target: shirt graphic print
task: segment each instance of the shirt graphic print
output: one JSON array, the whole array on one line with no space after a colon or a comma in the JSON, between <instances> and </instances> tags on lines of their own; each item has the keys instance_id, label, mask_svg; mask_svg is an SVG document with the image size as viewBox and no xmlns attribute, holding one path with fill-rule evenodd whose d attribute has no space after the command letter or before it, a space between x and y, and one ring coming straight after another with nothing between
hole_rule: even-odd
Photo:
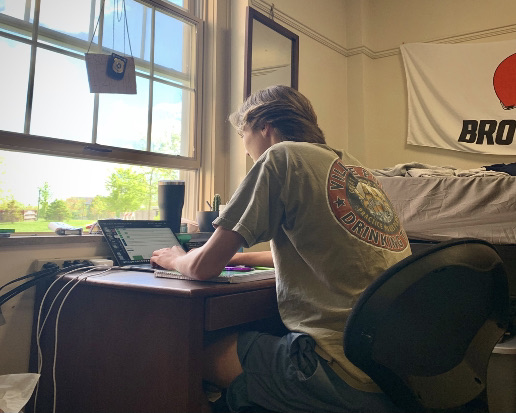
<instances>
[{"instance_id":1,"label":"shirt graphic print","mask_svg":"<svg viewBox=\"0 0 516 413\"><path fill-rule=\"evenodd\" d=\"M402 251L408 246L408 239L400 224L399 219L391 203L375 177L365 168L358 166L346 166L338 158L331 167L327 183L328 202L333 213L340 225L352 235L369 244L392 251Z\"/></svg>"}]
</instances>

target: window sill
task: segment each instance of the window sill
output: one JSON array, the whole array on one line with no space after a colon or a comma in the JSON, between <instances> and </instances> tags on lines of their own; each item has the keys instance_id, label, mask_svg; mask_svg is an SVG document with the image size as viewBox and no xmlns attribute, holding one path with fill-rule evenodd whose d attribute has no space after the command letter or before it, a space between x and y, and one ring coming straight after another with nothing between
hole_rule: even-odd
<instances>
[{"instance_id":1,"label":"window sill","mask_svg":"<svg viewBox=\"0 0 516 413\"><path fill-rule=\"evenodd\" d=\"M15 235L10 237L0 238L0 247L5 246L13 247L14 246L47 245L72 244L105 242L102 235L67 235L43 234L39 234Z\"/></svg>"}]
</instances>

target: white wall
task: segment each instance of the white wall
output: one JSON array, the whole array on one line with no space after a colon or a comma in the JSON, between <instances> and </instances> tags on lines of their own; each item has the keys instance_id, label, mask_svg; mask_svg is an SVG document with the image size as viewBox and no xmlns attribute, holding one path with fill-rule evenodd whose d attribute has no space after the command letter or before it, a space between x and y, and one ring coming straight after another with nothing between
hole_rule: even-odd
<instances>
[{"instance_id":1,"label":"white wall","mask_svg":"<svg viewBox=\"0 0 516 413\"><path fill-rule=\"evenodd\" d=\"M322 45L308 36L300 35L300 68L299 91L309 98L318 117L318 124L325 134L326 140L329 145L336 148L343 148L347 147L348 133L347 126L348 122L346 109L347 103L345 98L347 94L347 67L344 56L329 48Z\"/></svg>"},{"instance_id":2,"label":"white wall","mask_svg":"<svg viewBox=\"0 0 516 413\"><path fill-rule=\"evenodd\" d=\"M341 0L327 0L316 2L309 0L279 0L274 2L275 8L287 15L295 26L287 27L299 35L300 48L299 53L299 91L309 98L318 117L319 125L325 134L328 144L337 148L346 148L348 139L347 98L347 72L346 57L340 53L341 48L346 42L345 3ZM279 20L279 24L288 24Z\"/></svg>"},{"instance_id":3,"label":"white wall","mask_svg":"<svg viewBox=\"0 0 516 413\"><path fill-rule=\"evenodd\" d=\"M98 237L92 237L88 239L86 234L79 243L74 243L65 237L52 240L55 242L43 241L36 244L31 241L0 239L0 286L14 279L36 271L35 260L45 260L53 258L84 258L106 256L110 253L106 244ZM7 324L0 326L0 375L28 372L34 299L34 287L13 298L3 305L2 311ZM11 245L7 245L9 241L14 241Z\"/></svg>"}]
</instances>

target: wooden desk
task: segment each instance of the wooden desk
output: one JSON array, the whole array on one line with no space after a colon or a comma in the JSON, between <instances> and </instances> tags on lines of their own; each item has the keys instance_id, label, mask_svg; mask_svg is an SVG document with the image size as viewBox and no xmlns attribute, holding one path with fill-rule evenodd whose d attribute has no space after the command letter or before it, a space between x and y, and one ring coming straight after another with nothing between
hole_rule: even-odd
<instances>
[{"instance_id":1,"label":"wooden desk","mask_svg":"<svg viewBox=\"0 0 516 413\"><path fill-rule=\"evenodd\" d=\"M63 304L58 324L57 359L56 367L57 413L127 413L132 412L181 413L199 413L208 410L202 386L201 361L203 342L211 332L260 320L272 323L279 322L274 279L237 284L224 284L154 278L152 273L122 271L114 271L102 277L87 279L76 286ZM43 368L37 400L37 413L52 412L53 387L52 382L52 364L54 349L55 312L62 300L58 300L41 337ZM71 278L60 280L61 287Z\"/></svg>"}]
</instances>

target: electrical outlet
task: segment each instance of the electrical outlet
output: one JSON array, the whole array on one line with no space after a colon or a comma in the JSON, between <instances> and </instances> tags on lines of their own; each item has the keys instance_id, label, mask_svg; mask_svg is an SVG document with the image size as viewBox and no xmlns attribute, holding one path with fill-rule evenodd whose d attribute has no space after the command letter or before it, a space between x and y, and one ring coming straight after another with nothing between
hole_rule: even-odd
<instances>
[{"instance_id":1,"label":"electrical outlet","mask_svg":"<svg viewBox=\"0 0 516 413\"><path fill-rule=\"evenodd\" d=\"M107 257L101 257L97 256L95 257L85 257L73 258L75 257L69 258L53 258L39 259L34 261L33 264L34 271L40 271L43 267L44 264L49 263L56 263L61 269L66 262L68 265L72 265L81 263L85 260L95 260L104 259Z\"/></svg>"}]
</instances>

